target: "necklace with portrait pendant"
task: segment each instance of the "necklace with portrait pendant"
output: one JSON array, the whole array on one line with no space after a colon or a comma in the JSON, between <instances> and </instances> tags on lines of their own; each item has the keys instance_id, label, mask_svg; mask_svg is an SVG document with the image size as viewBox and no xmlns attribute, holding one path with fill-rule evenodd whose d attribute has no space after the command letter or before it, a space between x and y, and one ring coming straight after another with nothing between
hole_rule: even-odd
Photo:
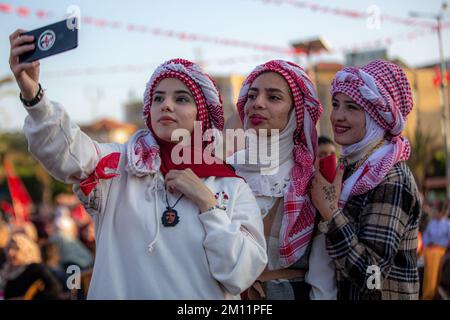
<instances>
[{"instance_id":1,"label":"necklace with portrait pendant","mask_svg":"<svg viewBox=\"0 0 450 320\"><path fill-rule=\"evenodd\" d=\"M164 227L173 227L177 225L180 219L178 215L178 212L174 209L175 207L184 195L183 193L179 198L178 198L173 206L170 205L168 199L167 194L167 190L165 196L165 197L167 205L166 208L161 217L161 221Z\"/></svg>"}]
</instances>

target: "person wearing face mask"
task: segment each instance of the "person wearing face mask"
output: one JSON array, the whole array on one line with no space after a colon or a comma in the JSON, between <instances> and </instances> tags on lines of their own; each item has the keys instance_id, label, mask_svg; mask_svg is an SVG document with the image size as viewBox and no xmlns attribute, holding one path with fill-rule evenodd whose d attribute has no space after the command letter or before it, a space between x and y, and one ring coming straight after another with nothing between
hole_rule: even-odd
<instances>
[{"instance_id":1,"label":"person wearing face mask","mask_svg":"<svg viewBox=\"0 0 450 320\"><path fill-rule=\"evenodd\" d=\"M38 83L39 67L37 63L18 64L18 55L32 48L22 45L28 38L18 36L23 31L19 30L11 35L11 67L21 91L21 98L29 115L25 121L24 129L31 152L55 178L74 185L74 190L95 221L96 237L96 257L88 295L88 299L240 299L239 294L251 284L263 270L267 260L262 222L257 204L248 186L242 178L238 177L230 166L220 161L207 162L201 157L200 162L192 161L198 153L202 154L206 147L202 142L199 147L192 143L197 138L193 134L196 120L203 131L214 128L221 130L223 126L223 113L220 95L213 80L194 63L181 59L173 59L162 64L154 72L146 86L144 97L144 117L147 129L138 131L126 144L98 144L79 130L59 104L49 100ZM191 135L191 139L183 139L183 145L171 140L176 130ZM168 223L165 217L168 213L179 215ZM219 202L218 195L227 195L227 202Z\"/></svg>"},{"instance_id":2,"label":"person wearing face mask","mask_svg":"<svg viewBox=\"0 0 450 320\"><path fill-rule=\"evenodd\" d=\"M317 152L317 139L316 124L322 112L322 106L317 96L317 91L305 71L294 63L282 60L273 60L256 67L244 81L237 104L239 114L249 139L245 149L236 152L228 161L234 163L237 174L245 178L257 199L264 222L264 230L267 243L268 263L266 269L248 291L250 300L259 298L288 300L319 299L336 299L336 288L333 264L326 251L324 236L317 232L317 213L311 201L308 188L314 173L314 162Z\"/></svg>"},{"instance_id":3,"label":"person wearing face mask","mask_svg":"<svg viewBox=\"0 0 450 320\"><path fill-rule=\"evenodd\" d=\"M319 136L318 141L318 150L317 155L319 159L324 158L328 156L335 155L337 154L336 149L334 142L327 137L323 136Z\"/></svg>"},{"instance_id":4,"label":"person wearing face mask","mask_svg":"<svg viewBox=\"0 0 450 320\"><path fill-rule=\"evenodd\" d=\"M421 206L421 199L413 176L406 163L411 151L410 143L402 134L407 116L413 107L413 102L409 83L403 70L396 65L387 61L375 60L361 68L347 67L337 73L332 85L331 91L333 108L331 116L335 142L342 147L340 163L334 182L329 184L317 170L314 178L311 191L313 202L323 218L318 227L325 232L327 249L336 267L338 290L338 299L351 300L374 299L418 299L419 289L419 276L417 266L417 239Z\"/></svg>"}]
</instances>

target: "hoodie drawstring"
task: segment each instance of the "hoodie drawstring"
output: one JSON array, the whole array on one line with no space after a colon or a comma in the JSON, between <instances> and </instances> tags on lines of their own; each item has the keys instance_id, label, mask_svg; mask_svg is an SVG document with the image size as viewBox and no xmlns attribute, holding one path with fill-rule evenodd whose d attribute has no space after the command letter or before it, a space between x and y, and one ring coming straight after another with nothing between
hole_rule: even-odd
<instances>
[{"instance_id":1,"label":"hoodie drawstring","mask_svg":"<svg viewBox=\"0 0 450 320\"><path fill-rule=\"evenodd\" d=\"M156 232L155 236L149 244L148 247L148 251L151 252L153 251L155 245L158 240L160 229L160 223L158 213L159 213L158 198L158 189L157 184L158 186L158 181L154 181L154 200L153 198L155 209L154 215L156 227ZM159 177L155 177L156 180Z\"/></svg>"}]
</instances>

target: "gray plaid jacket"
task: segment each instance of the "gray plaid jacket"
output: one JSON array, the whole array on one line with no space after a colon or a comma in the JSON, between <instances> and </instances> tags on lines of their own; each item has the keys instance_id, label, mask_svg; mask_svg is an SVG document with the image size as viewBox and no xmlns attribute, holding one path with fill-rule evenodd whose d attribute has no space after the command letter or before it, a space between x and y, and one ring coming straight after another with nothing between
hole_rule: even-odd
<instances>
[{"instance_id":1,"label":"gray plaid jacket","mask_svg":"<svg viewBox=\"0 0 450 320\"><path fill-rule=\"evenodd\" d=\"M419 287L419 279L417 265L417 244L418 224L421 212L421 202L414 178L406 163L400 162L394 166L379 185L365 194L352 197L348 200L342 211L337 212L331 221L326 235L327 249L336 266L338 293L338 299L346 300L401 299L418 299ZM345 173L344 178L350 175L353 169L349 166Z\"/></svg>"}]
</instances>

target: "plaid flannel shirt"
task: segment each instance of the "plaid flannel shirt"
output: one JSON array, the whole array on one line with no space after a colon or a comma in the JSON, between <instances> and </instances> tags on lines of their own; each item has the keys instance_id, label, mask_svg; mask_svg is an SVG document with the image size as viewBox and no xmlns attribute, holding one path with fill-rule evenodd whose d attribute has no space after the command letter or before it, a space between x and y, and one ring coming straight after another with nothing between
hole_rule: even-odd
<instances>
[{"instance_id":1,"label":"plaid flannel shirt","mask_svg":"<svg viewBox=\"0 0 450 320\"><path fill-rule=\"evenodd\" d=\"M414 178L406 163L400 162L395 165L379 185L365 194L356 196L350 197L343 209L336 212L330 223L326 237L328 253L334 261L336 266L338 293L338 299L347 300L400 299L418 299L419 289L419 278L417 266L417 242L418 226L421 210L421 202ZM345 173L344 178L350 175L354 168L349 167ZM377 273L379 281L378 286L376 281Z\"/></svg>"}]
</instances>

